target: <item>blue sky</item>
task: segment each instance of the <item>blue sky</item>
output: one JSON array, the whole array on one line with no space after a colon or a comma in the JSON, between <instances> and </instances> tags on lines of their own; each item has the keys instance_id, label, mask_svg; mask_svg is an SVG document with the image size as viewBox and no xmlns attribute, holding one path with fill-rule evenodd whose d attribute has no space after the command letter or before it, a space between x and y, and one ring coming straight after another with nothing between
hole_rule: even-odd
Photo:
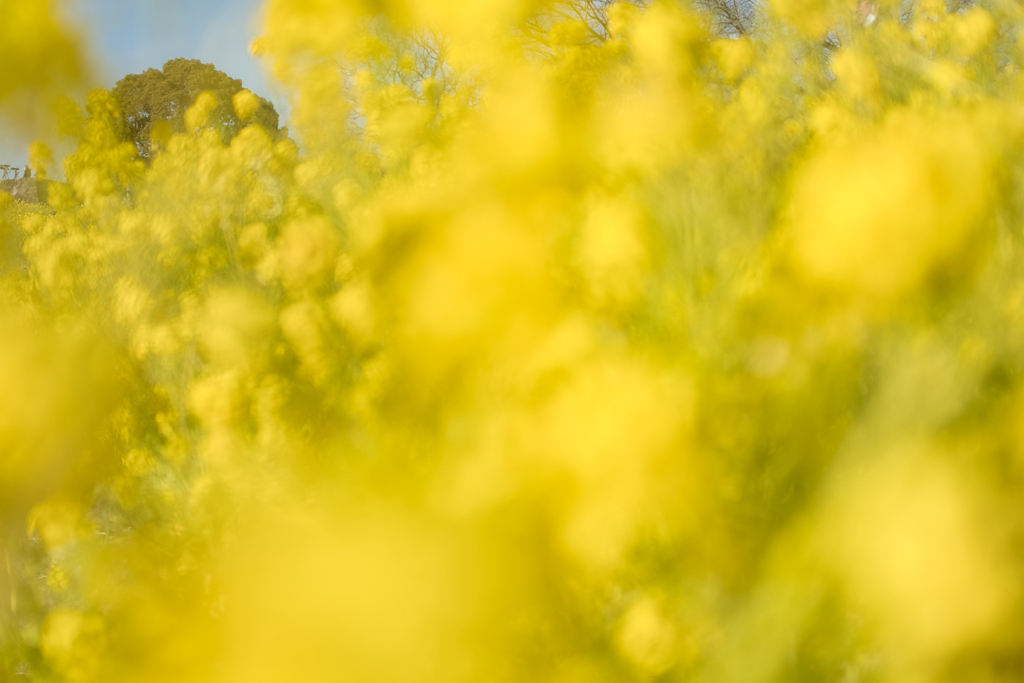
<instances>
[{"instance_id":1,"label":"blue sky","mask_svg":"<svg viewBox=\"0 0 1024 683\"><path fill-rule=\"evenodd\" d=\"M93 64L93 84L109 88L124 75L160 67L168 60L178 57L195 58L211 63L232 77L241 79L244 86L274 102L280 113L285 114L284 99L268 82L261 64L248 53L248 44L260 31L260 0L64 0L66 15L82 35ZM25 164L28 139L0 139L0 163Z\"/></svg>"},{"instance_id":2,"label":"blue sky","mask_svg":"<svg viewBox=\"0 0 1024 683\"><path fill-rule=\"evenodd\" d=\"M248 55L248 44L259 32L259 11L262 3L258 0L72 0L69 9L83 30L97 64L100 78L109 86L125 74L139 72L151 67L159 68L165 61L178 57L195 58L212 63L233 77L241 78L245 86L264 96L273 96L258 61Z\"/></svg>"}]
</instances>

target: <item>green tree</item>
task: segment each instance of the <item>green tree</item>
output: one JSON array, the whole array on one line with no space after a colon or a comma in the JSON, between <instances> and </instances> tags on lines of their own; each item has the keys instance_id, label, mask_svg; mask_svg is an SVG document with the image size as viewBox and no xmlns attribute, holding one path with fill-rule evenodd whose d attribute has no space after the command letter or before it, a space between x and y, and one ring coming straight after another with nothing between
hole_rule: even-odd
<instances>
[{"instance_id":1,"label":"green tree","mask_svg":"<svg viewBox=\"0 0 1024 683\"><path fill-rule=\"evenodd\" d=\"M210 92L217 102L208 120L220 130L224 142L234 137L248 123L257 123L271 133L279 131L279 115L269 100L256 96L260 106L245 122L239 118L232 103L233 96L243 89L241 80L232 78L212 65L193 59L178 58L166 62L161 70L149 69L142 73L128 75L118 81L113 90L122 114L122 137L135 144L143 158L149 158L153 155L152 136L161 127L174 132L185 132L184 114L202 92Z\"/></svg>"}]
</instances>

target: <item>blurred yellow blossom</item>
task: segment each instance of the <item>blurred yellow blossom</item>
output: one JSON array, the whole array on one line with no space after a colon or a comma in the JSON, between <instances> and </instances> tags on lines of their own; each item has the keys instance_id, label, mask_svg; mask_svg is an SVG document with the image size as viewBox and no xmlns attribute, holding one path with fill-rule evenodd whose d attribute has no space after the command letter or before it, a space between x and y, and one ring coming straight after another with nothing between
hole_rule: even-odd
<instances>
[{"instance_id":1,"label":"blurred yellow blossom","mask_svg":"<svg viewBox=\"0 0 1024 683\"><path fill-rule=\"evenodd\" d=\"M148 157L127 139L118 100L100 87L81 97L87 64L57 2L0 2L0 42L13 53L0 77L0 119L24 127L52 109L62 143L29 148L35 182L4 183L0 204L0 679L57 683L217 681L516 682L1011 681L1020 679L1024 437L1024 371L1022 31L1024 12L1009 2L782 0L771 1L267 0L250 52L263 62L289 112L287 130L248 125L226 138L213 94L199 94L182 127L155 121ZM243 88L226 111L251 124L260 98Z\"/></svg>"}]
</instances>

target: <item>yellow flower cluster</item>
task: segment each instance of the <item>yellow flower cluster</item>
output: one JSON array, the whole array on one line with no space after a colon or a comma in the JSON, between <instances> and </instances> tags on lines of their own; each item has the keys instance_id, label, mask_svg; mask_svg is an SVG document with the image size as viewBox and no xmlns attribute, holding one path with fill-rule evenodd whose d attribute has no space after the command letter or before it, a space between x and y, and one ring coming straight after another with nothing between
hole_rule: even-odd
<instances>
[{"instance_id":1,"label":"yellow flower cluster","mask_svg":"<svg viewBox=\"0 0 1024 683\"><path fill-rule=\"evenodd\" d=\"M0 199L0 680L422 683L674 681L1013 681L1022 675L1024 417L1024 107L1024 9L1009 0L864 2L786 0L768 3L572 0L268 0L263 33L252 45L290 97L290 134L276 137L253 123L226 143L210 119L214 98L201 95L185 116L188 132L155 131L152 160L121 139L116 99L93 90L83 110L64 99L57 128L77 141L41 208ZM0 113L11 121L79 76L82 60L43 0L0 3L0 39L15 38L28 67L0 72ZM254 94L242 90L232 102L241 121L254 113ZM48 148L33 146L33 166L57 178Z\"/></svg>"}]
</instances>

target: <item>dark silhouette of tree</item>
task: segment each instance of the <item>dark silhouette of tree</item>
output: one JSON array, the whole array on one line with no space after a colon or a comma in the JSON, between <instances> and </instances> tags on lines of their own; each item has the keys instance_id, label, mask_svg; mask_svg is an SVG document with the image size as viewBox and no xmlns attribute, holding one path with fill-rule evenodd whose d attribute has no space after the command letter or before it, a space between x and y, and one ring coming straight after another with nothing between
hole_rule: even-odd
<instances>
[{"instance_id":1,"label":"dark silhouette of tree","mask_svg":"<svg viewBox=\"0 0 1024 683\"><path fill-rule=\"evenodd\" d=\"M225 142L230 141L244 126L255 122L273 134L279 131L279 116L272 104L264 98L258 98L259 107L246 121L240 120L233 106L232 97L243 89L241 80L232 78L212 65L193 59L178 58L166 62L161 70L149 69L142 73L125 76L115 85L113 92L122 112L123 138L134 143L144 159L151 158L154 152L151 137L155 127L175 132L185 132L185 113L202 92L209 92L214 96L216 104L209 118L210 123L219 130Z\"/></svg>"}]
</instances>

